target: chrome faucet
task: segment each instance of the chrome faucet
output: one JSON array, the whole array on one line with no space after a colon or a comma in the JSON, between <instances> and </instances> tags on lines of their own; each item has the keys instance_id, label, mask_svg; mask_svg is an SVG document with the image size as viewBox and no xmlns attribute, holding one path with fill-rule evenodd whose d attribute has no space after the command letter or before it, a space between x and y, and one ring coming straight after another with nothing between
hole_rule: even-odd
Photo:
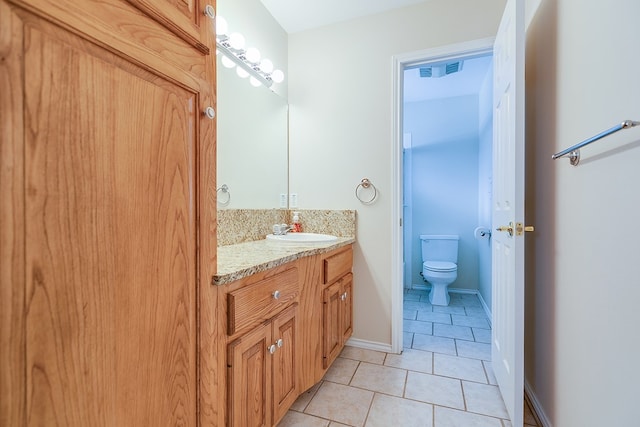
<instances>
[{"instance_id":1,"label":"chrome faucet","mask_svg":"<svg viewBox=\"0 0 640 427\"><path fill-rule=\"evenodd\" d=\"M273 227L273 234L276 235L285 235L294 228L284 223L282 224L275 224Z\"/></svg>"}]
</instances>

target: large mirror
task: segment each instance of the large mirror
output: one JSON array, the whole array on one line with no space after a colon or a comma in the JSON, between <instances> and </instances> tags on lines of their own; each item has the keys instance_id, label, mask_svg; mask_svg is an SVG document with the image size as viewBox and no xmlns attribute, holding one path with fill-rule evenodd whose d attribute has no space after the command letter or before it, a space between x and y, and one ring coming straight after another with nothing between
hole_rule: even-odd
<instances>
[{"instance_id":1,"label":"large mirror","mask_svg":"<svg viewBox=\"0 0 640 427\"><path fill-rule=\"evenodd\" d=\"M265 86L253 87L248 78L240 78L235 68L227 68L222 64L221 55L217 55L217 169L218 209L267 209L287 207L288 182L288 107L286 99ZM257 22L261 23L266 19L263 15L272 19L265 11L262 15L257 15L259 2L248 0L229 2L225 0L218 2L218 12L226 17L234 31L246 32L247 41L260 42L264 45L268 45L268 37L250 33L261 29ZM280 59L271 57L279 65L283 64ZM223 185L228 188L227 192L221 189ZM268 51L268 47L257 46Z\"/></svg>"}]
</instances>

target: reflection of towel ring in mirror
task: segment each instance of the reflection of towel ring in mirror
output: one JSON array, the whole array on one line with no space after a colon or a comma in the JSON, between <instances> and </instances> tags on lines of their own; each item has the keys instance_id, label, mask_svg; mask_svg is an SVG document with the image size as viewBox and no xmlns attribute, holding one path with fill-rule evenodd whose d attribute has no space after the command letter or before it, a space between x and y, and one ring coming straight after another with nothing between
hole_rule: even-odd
<instances>
[{"instance_id":1,"label":"reflection of towel ring in mirror","mask_svg":"<svg viewBox=\"0 0 640 427\"><path fill-rule=\"evenodd\" d=\"M377 197L378 193L377 192L377 188L371 182L368 178L363 178L360 183L356 186L355 193L356 197L361 203L366 204L370 204L374 202ZM373 195L371 198L367 200L363 200L358 193L359 188L361 187L364 189L372 188L373 190Z\"/></svg>"},{"instance_id":2,"label":"reflection of towel ring in mirror","mask_svg":"<svg viewBox=\"0 0 640 427\"><path fill-rule=\"evenodd\" d=\"M219 188L217 189L217 193L218 195L221 191L223 194L227 194L227 198L226 201L221 201L223 200L218 199L218 203L223 206L227 206L230 203L231 197L230 193L229 188L226 184L224 184Z\"/></svg>"}]
</instances>

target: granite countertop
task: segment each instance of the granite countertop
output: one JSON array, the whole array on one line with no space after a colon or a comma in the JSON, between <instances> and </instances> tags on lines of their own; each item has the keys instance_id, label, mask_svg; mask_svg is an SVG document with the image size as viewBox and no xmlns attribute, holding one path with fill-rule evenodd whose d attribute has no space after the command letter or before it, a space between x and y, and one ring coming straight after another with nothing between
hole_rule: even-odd
<instances>
[{"instance_id":1,"label":"granite countertop","mask_svg":"<svg viewBox=\"0 0 640 427\"><path fill-rule=\"evenodd\" d=\"M212 285L224 285L262 271L270 269L295 260L304 257L328 252L356 242L354 237L338 237L337 241L322 243L315 243L299 244L270 241L266 239L219 247L217 249L217 274L213 276Z\"/></svg>"}]
</instances>

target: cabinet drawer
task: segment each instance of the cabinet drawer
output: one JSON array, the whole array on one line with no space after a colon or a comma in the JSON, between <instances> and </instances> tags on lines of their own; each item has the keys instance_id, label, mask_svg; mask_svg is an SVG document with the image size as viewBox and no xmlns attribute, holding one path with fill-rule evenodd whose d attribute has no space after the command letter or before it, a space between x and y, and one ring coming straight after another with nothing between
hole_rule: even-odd
<instances>
[{"instance_id":1,"label":"cabinet drawer","mask_svg":"<svg viewBox=\"0 0 640 427\"><path fill-rule=\"evenodd\" d=\"M232 292L228 293L228 334L232 335L239 331L269 319L296 299L299 293L298 282L298 268L293 268Z\"/></svg>"},{"instance_id":2,"label":"cabinet drawer","mask_svg":"<svg viewBox=\"0 0 640 427\"><path fill-rule=\"evenodd\" d=\"M351 271L353 262L353 256L351 246L348 249L328 257L323 260L323 284L331 283L346 273Z\"/></svg>"}]
</instances>

